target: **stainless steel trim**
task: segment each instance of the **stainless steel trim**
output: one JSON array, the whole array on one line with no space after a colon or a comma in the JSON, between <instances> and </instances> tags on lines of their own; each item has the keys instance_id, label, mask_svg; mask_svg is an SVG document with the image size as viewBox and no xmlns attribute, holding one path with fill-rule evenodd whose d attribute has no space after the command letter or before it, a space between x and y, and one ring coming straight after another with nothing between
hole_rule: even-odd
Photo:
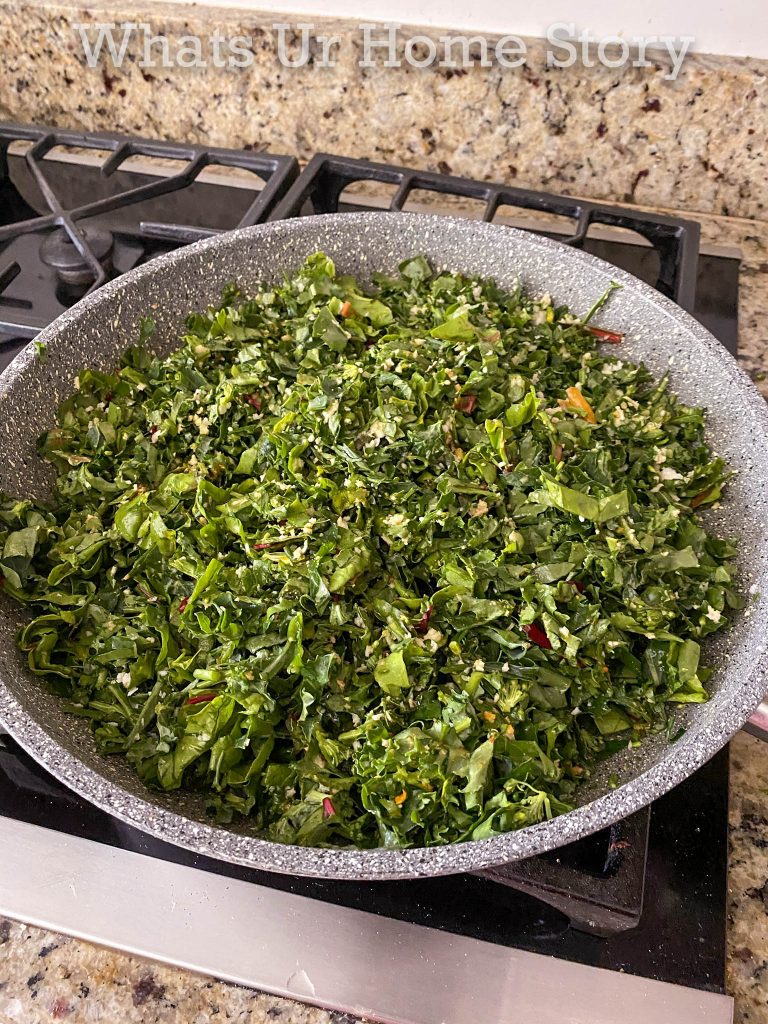
<instances>
[{"instance_id":1,"label":"stainless steel trim","mask_svg":"<svg viewBox=\"0 0 768 1024\"><path fill-rule=\"evenodd\" d=\"M514 1024L535 1019L538 1024L654 1024L661 1021L689 1024L730 1024L734 1007L731 998L550 958L387 919L162 861L0 817L0 914L275 994L392 1024L474 1024L478 1021Z\"/></svg>"},{"instance_id":2,"label":"stainless steel trim","mask_svg":"<svg viewBox=\"0 0 768 1024\"><path fill-rule=\"evenodd\" d=\"M746 732L764 741L768 741L768 700L764 700L750 717L743 727Z\"/></svg>"}]
</instances>

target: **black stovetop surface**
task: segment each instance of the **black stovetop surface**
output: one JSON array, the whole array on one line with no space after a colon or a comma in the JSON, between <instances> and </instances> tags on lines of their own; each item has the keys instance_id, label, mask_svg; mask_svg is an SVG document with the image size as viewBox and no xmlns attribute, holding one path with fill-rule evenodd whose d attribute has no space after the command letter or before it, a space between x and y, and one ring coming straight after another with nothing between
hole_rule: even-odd
<instances>
[{"instance_id":1,"label":"black stovetop surface","mask_svg":"<svg viewBox=\"0 0 768 1024\"><path fill-rule=\"evenodd\" d=\"M318 899L491 942L665 981L715 991L724 991L725 951L725 901L727 876L728 750L724 750L692 777L652 806L645 872L645 902L639 925L604 938L572 928L565 914L534 897L482 876L464 874L402 882L334 882L265 873L202 857L153 838L121 822L61 786L7 737L0 737L0 813L33 824L154 857ZM548 856L565 864L577 862L593 883L600 883L601 858L594 855L603 840L599 837L567 846Z\"/></svg>"},{"instance_id":2,"label":"black stovetop surface","mask_svg":"<svg viewBox=\"0 0 768 1024\"><path fill-rule=\"evenodd\" d=\"M34 333L98 283L183 244L240 224L317 213L370 208L370 202L355 189L361 181L390 189L389 210L412 209L416 196L480 203L485 220L521 213L550 216L537 229L619 265L678 301L736 352L739 260L698 253L698 224L644 212L458 178L325 155L315 156L301 175L290 158L24 127L0 124L0 369L4 368ZM328 882L266 874L199 857L149 837L79 799L39 768L10 738L0 736L0 814L81 837L323 900L527 950L719 992L724 989L727 850L728 755L725 750L681 786L632 818L566 848L483 875L378 883ZM204 179L204 170L233 166L260 179L261 191ZM85 164L60 160L61 153L79 145L97 156ZM168 178L169 159L177 177Z\"/></svg>"}]
</instances>

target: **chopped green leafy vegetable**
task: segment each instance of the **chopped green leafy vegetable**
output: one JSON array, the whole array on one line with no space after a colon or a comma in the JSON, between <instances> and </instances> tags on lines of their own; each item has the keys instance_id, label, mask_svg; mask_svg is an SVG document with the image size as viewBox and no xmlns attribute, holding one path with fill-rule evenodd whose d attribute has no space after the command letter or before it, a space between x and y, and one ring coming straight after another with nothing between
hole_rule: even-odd
<instances>
[{"instance_id":1,"label":"chopped green leafy vegetable","mask_svg":"<svg viewBox=\"0 0 768 1024\"><path fill-rule=\"evenodd\" d=\"M718 499L728 471L704 443L704 411L684 406L643 368L601 351L600 340L618 344L622 335L586 326L604 296L583 321L544 299L432 268L421 255L404 262L397 277L376 276L371 294L318 253L291 278L247 298L229 287L220 307L190 315L180 348L165 359L152 356L149 318L116 373L84 371L40 447L59 475L50 504L8 497L0 506L3 587L33 612L19 639L32 667L92 728L101 751L128 758L147 786L202 791L220 822L246 816L250 827L274 841L314 845L415 846L489 837L567 811L598 759L655 731L673 732L670 707L707 699L699 642L740 605L729 563L735 549L704 531L694 509Z\"/></svg>"}]
</instances>

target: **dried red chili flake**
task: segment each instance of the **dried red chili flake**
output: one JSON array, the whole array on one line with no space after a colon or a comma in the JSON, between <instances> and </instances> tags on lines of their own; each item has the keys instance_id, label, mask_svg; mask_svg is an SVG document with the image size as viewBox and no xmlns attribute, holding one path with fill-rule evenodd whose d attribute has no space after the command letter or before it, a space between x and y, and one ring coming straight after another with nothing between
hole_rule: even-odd
<instances>
[{"instance_id":1,"label":"dried red chili flake","mask_svg":"<svg viewBox=\"0 0 768 1024\"><path fill-rule=\"evenodd\" d=\"M349 317L352 311L352 307L351 302L347 300L342 305L340 311L340 315L343 319Z\"/></svg>"},{"instance_id":2,"label":"dried red chili flake","mask_svg":"<svg viewBox=\"0 0 768 1024\"><path fill-rule=\"evenodd\" d=\"M625 334L596 327L587 326L586 330L599 340L613 344L617 344L624 340Z\"/></svg>"},{"instance_id":3,"label":"dried red chili flake","mask_svg":"<svg viewBox=\"0 0 768 1024\"><path fill-rule=\"evenodd\" d=\"M323 818L327 819L333 816L337 813L333 803L329 797L325 797L322 802L323 810Z\"/></svg>"},{"instance_id":4,"label":"dried red chili flake","mask_svg":"<svg viewBox=\"0 0 768 1024\"><path fill-rule=\"evenodd\" d=\"M473 394L469 394L467 395L463 395L455 399L454 404L454 408L468 415L471 414L475 407L477 402L477 396Z\"/></svg>"},{"instance_id":5,"label":"dried red chili flake","mask_svg":"<svg viewBox=\"0 0 768 1024\"><path fill-rule=\"evenodd\" d=\"M215 693L206 693L202 694L196 695L187 700L187 705L194 705L211 701L218 695Z\"/></svg>"},{"instance_id":6,"label":"dried red chili flake","mask_svg":"<svg viewBox=\"0 0 768 1024\"><path fill-rule=\"evenodd\" d=\"M183 614L188 604L189 600L188 596L181 599L179 606L179 612Z\"/></svg>"},{"instance_id":7,"label":"dried red chili flake","mask_svg":"<svg viewBox=\"0 0 768 1024\"><path fill-rule=\"evenodd\" d=\"M552 644L542 628L535 624L531 624L522 627L522 630L531 642L544 649L552 649Z\"/></svg>"},{"instance_id":8,"label":"dried red chili flake","mask_svg":"<svg viewBox=\"0 0 768 1024\"><path fill-rule=\"evenodd\" d=\"M432 605L429 606L421 617L414 625L414 630L421 635L426 634L429 628L429 622L434 610Z\"/></svg>"},{"instance_id":9,"label":"dried red chili flake","mask_svg":"<svg viewBox=\"0 0 768 1024\"><path fill-rule=\"evenodd\" d=\"M555 447L553 455L554 461L558 463L562 461L563 453L564 449L562 444L558 443Z\"/></svg>"},{"instance_id":10,"label":"dried red chili flake","mask_svg":"<svg viewBox=\"0 0 768 1024\"><path fill-rule=\"evenodd\" d=\"M263 542L252 545L252 550L262 550L267 549L272 546L273 542Z\"/></svg>"},{"instance_id":11,"label":"dried red chili flake","mask_svg":"<svg viewBox=\"0 0 768 1024\"><path fill-rule=\"evenodd\" d=\"M251 393L244 396L244 400L253 407L256 411L260 411L262 407L262 403L260 397L255 393Z\"/></svg>"},{"instance_id":12,"label":"dried red chili flake","mask_svg":"<svg viewBox=\"0 0 768 1024\"><path fill-rule=\"evenodd\" d=\"M564 581L567 585L574 587L579 593L584 593L585 585L582 581L578 580L568 580Z\"/></svg>"}]
</instances>

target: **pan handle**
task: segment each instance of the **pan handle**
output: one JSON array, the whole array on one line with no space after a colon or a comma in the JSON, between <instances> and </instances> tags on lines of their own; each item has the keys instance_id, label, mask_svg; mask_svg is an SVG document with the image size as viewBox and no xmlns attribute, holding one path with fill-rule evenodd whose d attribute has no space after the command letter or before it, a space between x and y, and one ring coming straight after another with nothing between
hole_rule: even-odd
<instances>
[{"instance_id":1,"label":"pan handle","mask_svg":"<svg viewBox=\"0 0 768 1024\"><path fill-rule=\"evenodd\" d=\"M745 724L744 731L764 741L768 741L768 696L758 707Z\"/></svg>"}]
</instances>

